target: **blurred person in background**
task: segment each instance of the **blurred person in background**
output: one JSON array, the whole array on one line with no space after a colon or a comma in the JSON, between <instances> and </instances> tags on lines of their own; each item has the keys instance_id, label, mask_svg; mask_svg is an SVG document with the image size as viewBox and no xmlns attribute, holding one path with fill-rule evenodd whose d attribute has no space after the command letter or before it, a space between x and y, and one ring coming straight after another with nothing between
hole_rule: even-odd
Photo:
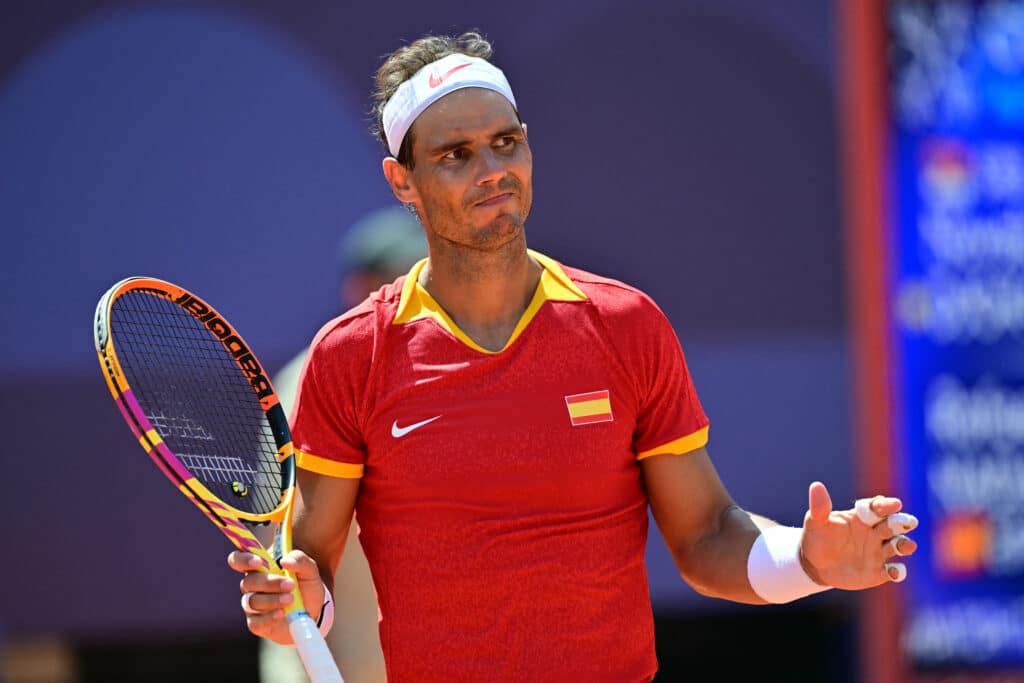
<instances>
[{"instance_id":1,"label":"blurred person in background","mask_svg":"<svg viewBox=\"0 0 1024 683\"><path fill-rule=\"evenodd\" d=\"M338 244L339 285L338 296L341 311L345 311L361 302L370 293L391 282L428 254L422 227L411 212L402 207L392 206L371 211L345 232ZM378 605L368 565L357 537L358 521L353 520L335 579L334 592L337 614L334 625L326 639L346 683L384 683L386 679L378 629ZM308 680L295 650L266 639L260 639L260 674L262 683L304 683ZM293 406L301 369L308 353L304 350L283 367L272 380L283 407L290 416Z\"/></svg>"},{"instance_id":2,"label":"blurred person in background","mask_svg":"<svg viewBox=\"0 0 1024 683\"><path fill-rule=\"evenodd\" d=\"M907 533L918 524L898 499L881 495L835 510L824 483L811 483L802 527L787 527L744 511L731 499L706 450L709 422L700 405L674 329L652 299L631 286L561 264L526 247L525 223L532 204L532 153L512 90L503 73L490 63L491 47L478 33L456 37L427 36L393 52L377 73L378 124L389 153L382 169L397 200L414 207L426 234L430 257L319 331L304 367L294 413L299 485L292 552L281 562L296 578L260 574L258 557L235 550L227 560L241 574L242 607L251 633L282 643L291 643L283 611L296 582L311 615L328 631L336 608L330 591L354 510L379 595L381 641L389 676L396 681L651 681L657 669L650 597L644 560L650 508L683 579L703 595L752 604L782 604L832 587L857 591L907 577L901 558L917 548ZM603 146L611 163L629 135L610 127L606 136L579 142ZM654 92L643 104L654 121L672 121ZM782 663L801 656L798 644L778 655ZM616 80L610 79L604 97L615 97ZM699 247L679 259L700 258Z\"/></svg>"}]
</instances>

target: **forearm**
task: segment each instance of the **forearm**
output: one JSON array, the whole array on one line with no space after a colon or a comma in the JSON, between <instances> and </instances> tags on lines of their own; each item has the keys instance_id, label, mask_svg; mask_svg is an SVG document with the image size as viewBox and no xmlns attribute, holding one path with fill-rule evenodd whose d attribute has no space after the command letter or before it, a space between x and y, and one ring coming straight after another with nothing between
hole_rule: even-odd
<instances>
[{"instance_id":1,"label":"forearm","mask_svg":"<svg viewBox=\"0 0 1024 683\"><path fill-rule=\"evenodd\" d=\"M687 549L676 553L676 562L684 579L696 590L704 595L750 604L766 604L765 600L759 597L751 587L747 572L748 560L751 548L763 528L776 525L771 520L748 513L736 505L732 504L722 510L717 519L717 523L711 527Z\"/></svg>"},{"instance_id":2,"label":"forearm","mask_svg":"<svg viewBox=\"0 0 1024 683\"><path fill-rule=\"evenodd\" d=\"M339 531L336 535L330 538L326 538L319 534L310 532L314 527L308 524L303 524L301 519L296 519L296 525L293 529L293 543L295 548L301 550L311 557L317 564L317 569L324 584L330 592L334 590L334 579L336 569L340 562L347 536L347 529Z\"/></svg>"},{"instance_id":3,"label":"forearm","mask_svg":"<svg viewBox=\"0 0 1024 683\"><path fill-rule=\"evenodd\" d=\"M825 589L812 579L807 569L802 551L803 530L781 526L766 518L750 514L738 507L724 489L705 451L701 449L683 457L655 456L643 460L642 465L651 508L660 530L684 579L699 592L709 596L753 604L786 602Z\"/></svg>"}]
</instances>

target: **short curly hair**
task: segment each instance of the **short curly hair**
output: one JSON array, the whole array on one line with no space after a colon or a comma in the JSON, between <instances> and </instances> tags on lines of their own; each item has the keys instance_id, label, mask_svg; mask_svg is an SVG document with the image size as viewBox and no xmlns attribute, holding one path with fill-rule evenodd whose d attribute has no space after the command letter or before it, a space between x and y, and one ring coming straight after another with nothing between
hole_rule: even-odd
<instances>
[{"instance_id":1,"label":"short curly hair","mask_svg":"<svg viewBox=\"0 0 1024 683\"><path fill-rule=\"evenodd\" d=\"M376 74L373 96L374 104L373 112L374 120L373 131L387 149L388 143L383 126L383 108L401 85L426 65L453 54L460 54L488 60L493 52L492 44L477 31L469 31L457 36L444 36L428 35L396 50L388 55ZM412 169L413 163L411 156L412 134L411 129L403 139L396 159L404 165Z\"/></svg>"}]
</instances>

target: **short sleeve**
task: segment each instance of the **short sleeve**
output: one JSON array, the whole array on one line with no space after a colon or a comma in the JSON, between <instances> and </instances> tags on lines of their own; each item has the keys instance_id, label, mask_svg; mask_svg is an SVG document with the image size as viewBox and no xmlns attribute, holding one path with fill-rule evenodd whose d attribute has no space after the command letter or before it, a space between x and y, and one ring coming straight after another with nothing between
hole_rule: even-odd
<instances>
[{"instance_id":1,"label":"short sleeve","mask_svg":"<svg viewBox=\"0 0 1024 683\"><path fill-rule=\"evenodd\" d=\"M328 324L314 339L301 373L290 422L298 467L324 475L347 478L360 478L363 474L366 452L361 427L360 413L372 355L372 329L366 330L369 315L353 320L340 319Z\"/></svg>"},{"instance_id":2,"label":"short sleeve","mask_svg":"<svg viewBox=\"0 0 1024 683\"><path fill-rule=\"evenodd\" d=\"M635 331L630 344L637 370L637 382L640 403L637 415L633 444L638 459L660 454L686 454L707 444L709 422L698 399L679 341L669 321L652 300L644 295L637 314L642 317L631 328Z\"/></svg>"}]
</instances>

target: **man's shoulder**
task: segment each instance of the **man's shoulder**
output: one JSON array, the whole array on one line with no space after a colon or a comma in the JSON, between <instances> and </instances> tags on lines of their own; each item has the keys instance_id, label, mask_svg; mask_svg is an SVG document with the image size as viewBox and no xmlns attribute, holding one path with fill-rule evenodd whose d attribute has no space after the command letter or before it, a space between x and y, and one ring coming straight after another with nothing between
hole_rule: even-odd
<instances>
[{"instance_id":1,"label":"man's shoulder","mask_svg":"<svg viewBox=\"0 0 1024 683\"><path fill-rule=\"evenodd\" d=\"M369 294L367 298L341 315L331 320L322 327L314 339L312 347L346 345L371 342L382 323L387 324L393 319L397 309L404 280L403 276L393 282L383 286L378 290Z\"/></svg>"},{"instance_id":2,"label":"man's shoulder","mask_svg":"<svg viewBox=\"0 0 1024 683\"><path fill-rule=\"evenodd\" d=\"M639 288L616 279L596 274L592 272L568 266L562 265L564 272L584 293L592 304L602 315L613 316L647 315L660 311L651 297Z\"/></svg>"}]
</instances>

